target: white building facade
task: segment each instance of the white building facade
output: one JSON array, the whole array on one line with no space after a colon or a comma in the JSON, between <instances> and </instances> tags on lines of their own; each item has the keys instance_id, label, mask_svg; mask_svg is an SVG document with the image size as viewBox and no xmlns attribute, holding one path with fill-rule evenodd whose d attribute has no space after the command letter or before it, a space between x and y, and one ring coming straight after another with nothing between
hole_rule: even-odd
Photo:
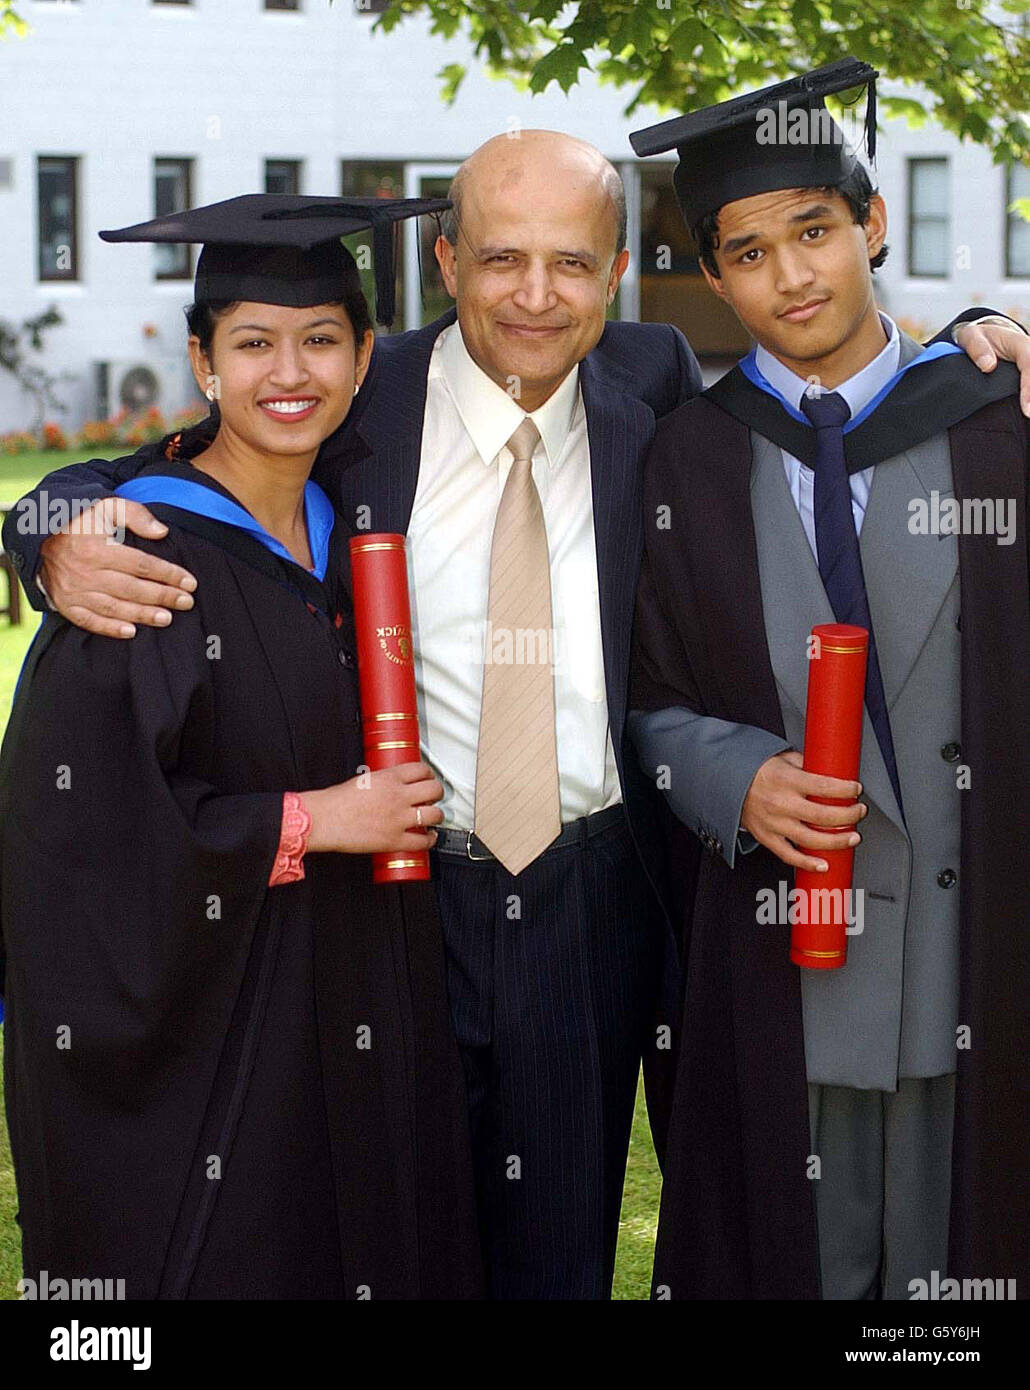
<instances>
[{"instance_id":1,"label":"white building facade","mask_svg":"<svg viewBox=\"0 0 1030 1390\"><path fill-rule=\"evenodd\" d=\"M628 131L669 113L621 114L629 93L587 81L565 97L555 85L536 98L478 72L463 41L434 38L421 20L403 22L392 34L374 33L373 0L135 0L18 0L31 35L0 42L0 319L16 324L55 305L64 321L46 335L42 361L49 372L69 374L58 390L67 409L50 414L68 429L130 404L155 403L168 414L194 398L185 364L183 306L188 303L194 257L185 248L109 245L98 240L97 230L143 221L159 212L267 189L312 194L441 192L460 160L490 135L532 126L563 129L593 142L618 165L627 184L631 264L616 306L623 317L677 321L701 355L723 361L746 346L734 321L700 282L671 196L671 161L638 161L629 149ZM881 129L876 178L889 206L891 254L877 277L884 306L913 329L933 330L970 303L988 303L1030 324L1030 226L1005 212L1011 198L1030 195L1030 170L995 167L986 151L936 130L889 122ZM406 228L399 328L416 326L437 314L446 302L431 265L432 228L423 228L426 294L419 300L415 232ZM0 434L30 425L33 401L0 370ZM471 71L452 106L440 100L440 68L467 59Z\"/></svg>"}]
</instances>

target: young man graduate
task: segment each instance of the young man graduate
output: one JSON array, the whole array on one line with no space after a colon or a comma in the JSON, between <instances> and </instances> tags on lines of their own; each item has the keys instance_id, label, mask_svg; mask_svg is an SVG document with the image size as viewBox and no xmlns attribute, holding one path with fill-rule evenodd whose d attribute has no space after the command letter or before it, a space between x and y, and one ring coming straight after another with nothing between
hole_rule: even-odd
<instances>
[{"instance_id":1,"label":"young man graduate","mask_svg":"<svg viewBox=\"0 0 1030 1390\"><path fill-rule=\"evenodd\" d=\"M885 256L886 208L825 111L824 96L874 80L867 65L850 60L635 135L637 153L679 149L675 185L711 288L731 305L759 345L723 380L661 422L644 470L646 550L636 618L631 728L643 761L704 848L687 960L682 1048L669 1141L655 1271L657 1297L847 1299L924 1297L946 1279L1003 1279L1030 1291L1026 1146L1030 1128L1026 852L1030 714L1027 507L1029 433L1009 367L986 377L946 345L923 350L876 308L871 273ZM871 630L859 785L802 771L809 635L814 624L839 621ZM859 841L853 883L863 893L863 932L851 935L843 969L801 969L788 960L788 924L764 925L758 906L800 867L819 870L822 852ZM799 144L761 144L762 113L783 102ZM854 803L844 811L809 799L829 794Z\"/></svg>"}]
</instances>

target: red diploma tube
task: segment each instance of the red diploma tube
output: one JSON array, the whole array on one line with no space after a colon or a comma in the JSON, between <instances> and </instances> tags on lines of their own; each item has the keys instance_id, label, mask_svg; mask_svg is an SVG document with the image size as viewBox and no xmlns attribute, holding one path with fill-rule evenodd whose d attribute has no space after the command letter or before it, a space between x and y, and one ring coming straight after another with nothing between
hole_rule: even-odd
<instances>
[{"instance_id":1,"label":"red diploma tube","mask_svg":"<svg viewBox=\"0 0 1030 1390\"><path fill-rule=\"evenodd\" d=\"M805 771L847 780L858 780L861 746L869 631L856 625L824 624L812 628L803 763ZM817 852L830 866L824 874L797 869L791 918L798 917L792 926L790 960L810 969L837 969L846 963L847 945L845 912L852 884L854 849ZM854 803L826 798L812 798L825 805L848 805Z\"/></svg>"},{"instance_id":2,"label":"red diploma tube","mask_svg":"<svg viewBox=\"0 0 1030 1390\"><path fill-rule=\"evenodd\" d=\"M350 538L350 550L365 761L372 772L421 759L404 535L379 532ZM430 879L428 852L379 852L373 855L373 882L380 883Z\"/></svg>"}]
</instances>

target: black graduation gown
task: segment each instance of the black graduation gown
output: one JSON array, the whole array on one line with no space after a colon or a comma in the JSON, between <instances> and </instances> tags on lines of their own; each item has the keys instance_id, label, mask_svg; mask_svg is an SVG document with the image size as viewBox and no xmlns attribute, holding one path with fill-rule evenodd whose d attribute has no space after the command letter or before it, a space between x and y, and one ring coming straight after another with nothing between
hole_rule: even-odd
<instances>
[{"instance_id":1,"label":"black graduation gown","mask_svg":"<svg viewBox=\"0 0 1030 1390\"><path fill-rule=\"evenodd\" d=\"M962 750L973 776L962 803L960 1017L970 1025L973 1047L958 1051L948 1274L957 1278L1015 1278L1021 1298L1030 1291L1030 1065L1030 887L1026 848L1030 835L1030 553L1030 427L1011 394L970 413L968 400L1006 388L949 361L947 398L935 398L931 378L913 378L910 393L883 417L878 441L865 434L866 463L948 425L956 497L1014 499L1017 543L999 546L992 535L959 536L962 631ZM791 874L781 862L761 845L731 868L712 850L703 855L685 948L685 1000L654 1268L655 1296L677 1299L816 1299L820 1293L814 1205L805 1163L810 1147L799 971L789 960L786 935L755 926L755 896ZM678 707L784 734L766 638L750 493L751 449L747 423L728 412L734 386L730 381L661 421L643 480L646 516L667 505L676 521L670 530L649 525L635 622L631 709ZM764 424L788 436L763 403Z\"/></svg>"},{"instance_id":2,"label":"black graduation gown","mask_svg":"<svg viewBox=\"0 0 1030 1390\"><path fill-rule=\"evenodd\" d=\"M280 833L282 793L345 781L362 761L346 545L333 537L324 585L231 526L153 506L173 528L161 543L131 542L186 566L198 579L195 607L163 631L141 626L132 641L100 639L50 616L29 655L4 749L2 782L2 939L6 954L5 1088L27 1276L125 1279L128 1298L477 1298L480 1287L464 1088L446 1002L441 937L431 884L373 887L367 856L311 854L303 882L267 887ZM186 463L154 467L222 490Z\"/></svg>"}]
</instances>

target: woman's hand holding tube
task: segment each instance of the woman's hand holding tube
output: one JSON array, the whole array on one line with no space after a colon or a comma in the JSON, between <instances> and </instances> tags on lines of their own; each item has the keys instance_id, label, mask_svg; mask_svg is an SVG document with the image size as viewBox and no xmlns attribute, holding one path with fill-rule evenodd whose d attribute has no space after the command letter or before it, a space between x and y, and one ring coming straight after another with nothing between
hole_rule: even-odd
<instances>
[{"instance_id":1,"label":"woman's hand holding tube","mask_svg":"<svg viewBox=\"0 0 1030 1390\"><path fill-rule=\"evenodd\" d=\"M366 853L427 850L436 842L436 832L429 827L442 821L443 813L435 803L443 797L443 787L426 763L404 764L360 775L340 784L323 789L301 792L300 796L311 817L311 828L307 843L307 852Z\"/></svg>"}]
</instances>

